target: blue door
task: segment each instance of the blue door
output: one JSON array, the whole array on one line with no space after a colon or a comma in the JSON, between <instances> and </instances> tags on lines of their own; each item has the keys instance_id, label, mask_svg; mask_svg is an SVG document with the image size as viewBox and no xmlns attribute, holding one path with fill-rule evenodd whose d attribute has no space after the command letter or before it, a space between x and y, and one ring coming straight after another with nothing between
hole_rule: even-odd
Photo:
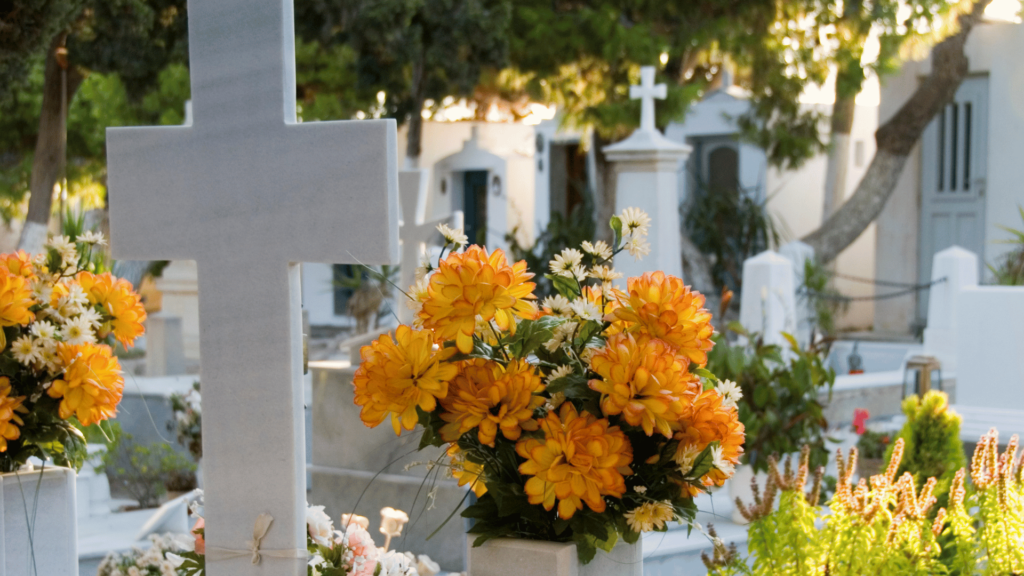
<instances>
[{"instance_id":1,"label":"blue door","mask_svg":"<svg viewBox=\"0 0 1024 576\"><path fill-rule=\"evenodd\" d=\"M487 193L488 171L468 171L464 173L463 192L463 207L465 222L465 232L471 244L485 245L486 241L487 207Z\"/></svg>"}]
</instances>

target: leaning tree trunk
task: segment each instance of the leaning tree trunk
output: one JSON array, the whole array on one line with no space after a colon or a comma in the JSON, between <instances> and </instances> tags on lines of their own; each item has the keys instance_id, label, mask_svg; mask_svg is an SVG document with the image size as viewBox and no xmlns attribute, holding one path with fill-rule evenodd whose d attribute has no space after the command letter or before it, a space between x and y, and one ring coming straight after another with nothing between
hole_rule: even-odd
<instances>
[{"instance_id":1,"label":"leaning tree trunk","mask_svg":"<svg viewBox=\"0 0 1024 576\"><path fill-rule=\"evenodd\" d=\"M846 248L878 217L892 193L912 149L933 117L953 98L969 69L968 59L964 53L964 46L972 29L981 19L985 9L992 0L977 0L970 11L958 17L959 31L933 47L931 72L896 114L876 131L877 151L864 176L851 197L815 231L802 239L815 250L816 256L824 263L831 262Z\"/></svg>"},{"instance_id":2,"label":"leaning tree trunk","mask_svg":"<svg viewBox=\"0 0 1024 576\"><path fill-rule=\"evenodd\" d=\"M412 107L409 118L405 164L405 169L415 169L419 167L419 159L422 149L422 132L423 122L422 111L424 103L423 88L425 84L424 77L424 64L421 57L413 66L411 87Z\"/></svg>"},{"instance_id":3,"label":"leaning tree trunk","mask_svg":"<svg viewBox=\"0 0 1024 576\"><path fill-rule=\"evenodd\" d=\"M30 198L26 221L22 230L19 247L31 253L40 252L46 240L54 187L61 174L66 156L66 119L63 115L64 105L68 104L83 79L75 69L68 67L66 54L57 54L64 47L67 33L60 33L53 41L46 55L44 74L43 94L38 131L30 183Z\"/></svg>"}]
</instances>

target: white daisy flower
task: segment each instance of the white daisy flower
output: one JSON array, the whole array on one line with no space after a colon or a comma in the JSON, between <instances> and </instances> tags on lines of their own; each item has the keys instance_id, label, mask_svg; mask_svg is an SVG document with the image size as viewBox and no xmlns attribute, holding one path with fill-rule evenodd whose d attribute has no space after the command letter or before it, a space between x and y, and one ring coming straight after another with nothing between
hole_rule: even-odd
<instances>
[{"instance_id":1,"label":"white daisy flower","mask_svg":"<svg viewBox=\"0 0 1024 576\"><path fill-rule=\"evenodd\" d=\"M608 283L623 277L623 274L607 266L602 265L600 266L596 266L589 271L589 276L602 282L603 283Z\"/></svg>"},{"instance_id":2,"label":"white daisy flower","mask_svg":"<svg viewBox=\"0 0 1024 576\"><path fill-rule=\"evenodd\" d=\"M23 335L12 343L12 353L17 361L27 366L35 362L40 361L40 348L36 344L31 337L27 335Z\"/></svg>"},{"instance_id":3,"label":"white daisy flower","mask_svg":"<svg viewBox=\"0 0 1024 576\"><path fill-rule=\"evenodd\" d=\"M30 333L37 338L50 339L55 337L57 330L56 326L48 321L42 320L34 322L30 328Z\"/></svg>"},{"instance_id":4,"label":"white daisy flower","mask_svg":"<svg viewBox=\"0 0 1024 576\"><path fill-rule=\"evenodd\" d=\"M96 341L90 321L79 317L80 318L71 319L66 322L63 327L64 341L69 344L74 345L88 343L95 343Z\"/></svg>"},{"instance_id":5,"label":"white daisy flower","mask_svg":"<svg viewBox=\"0 0 1024 576\"><path fill-rule=\"evenodd\" d=\"M701 451L693 444L688 444L680 450L677 450L673 458L676 463L679 467L680 472L684 475L688 474L693 468L696 459L699 455Z\"/></svg>"},{"instance_id":6,"label":"white daisy flower","mask_svg":"<svg viewBox=\"0 0 1024 576\"><path fill-rule=\"evenodd\" d=\"M94 328L98 328L103 324L102 316L92 308L85 308L78 317L77 319L87 321Z\"/></svg>"},{"instance_id":7,"label":"white daisy flower","mask_svg":"<svg viewBox=\"0 0 1024 576\"><path fill-rule=\"evenodd\" d=\"M599 240L592 244L588 241L583 241L581 245L583 251L601 260L605 260L609 259L613 256L613 252L610 246L606 242Z\"/></svg>"},{"instance_id":8,"label":"white daisy flower","mask_svg":"<svg viewBox=\"0 0 1024 576\"><path fill-rule=\"evenodd\" d=\"M723 456L723 448L719 446L712 447L713 466L728 476L732 476L735 471L735 464Z\"/></svg>"},{"instance_id":9,"label":"white daisy flower","mask_svg":"<svg viewBox=\"0 0 1024 576\"><path fill-rule=\"evenodd\" d=\"M32 296L34 300L41 303L48 304L51 302L53 286L52 285L40 279L32 281L31 286Z\"/></svg>"},{"instance_id":10,"label":"white daisy flower","mask_svg":"<svg viewBox=\"0 0 1024 576\"><path fill-rule=\"evenodd\" d=\"M591 363L593 356L597 353L598 349L593 347L586 347L580 355L580 359L589 367Z\"/></svg>"},{"instance_id":11,"label":"white daisy flower","mask_svg":"<svg viewBox=\"0 0 1024 576\"><path fill-rule=\"evenodd\" d=\"M588 272L585 266L579 264L572 267L571 272L572 277L581 283L588 277Z\"/></svg>"},{"instance_id":12,"label":"white daisy flower","mask_svg":"<svg viewBox=\"0 0 1024 576\"><path fill-rule=\"evenodd\" d=\"M468 243L468 238L462 229L453 229L443 222L437 225L437 229L445 239L446 243L454 245L457 249L467 245Z\"/></svg>"},{"instance_id":13,"label":"white daisy flower","mask_svg":"<svg viewBox=\"0 0 1024 576\"><path fill-rule=\"evenodd\" d=\"M36 269L42 270L46 269L48 260L48 256L45 251L36 254L31 257L31 261Z\"/></svg>"},{"instance_id":14,"label":"white daisy flower","mask_svg":"<svg viewBox=\"0 0 1024 576\"><path fill-rule=\"evenodd\" d=\"M627 244L627 250L635 259L640 260L650 253L650 244L643 239L643 236L631 236Z\"/></svg>"},{"instance_id":15,"label":"white daisy flower","mask_svg":"<svg viewBox=\"0 0 1024 576\"><path fill-rule=\"evenodd\" d=\"M544 344L545 348L550 352L555 352L566 340L571 338L578 325L576 322L565 322L554 329L552 338Z\"/></svg>"},{"instance_id":16,"label":"white daisy flower","mask_svg":"<svg viewBox=\"0 0 1024 576\"><path fill-rule=\"evenodd\" d=\"M722 399L722 406L726 408L735 409L739 401L743 396L741 389L736 383L730 380L723 380L715 388Z\"/></svg>"},{"instance_id":17,"label":"white daisy flower","mask_svg":"<svg viewBox=\"0 0 1024 576\"><path fill-rule=\"evenodd\" d=\"M101 232L87 231L78 236L77 241L88 244L102 246L106 245L106 240L104 236Z\"/></svg>"},{"instance_id":18,"label":"white daisy flower","mask_svg":"<svg viewBox=\"0 0 1024 576\"><path fill-rule=\"evenodd\" d=\"M62 300L65 298L70 302L80 307L84 307L89 304L89 300L88 296L80 285L76 283L68 285L69 292Z\"/></svg>"},{"instance_id":19,"label":"white daisy flower","mask_svg":"<svg viewBox=\"0 0 1024 576\"><path fill-rule=\"evenodd\" d=\"M548 296L542 301L541 306L544 308L549 308L553 314L560 316L568 316L571 312L571 304L569 300L560 294L558 295Z\"/></svg>"},{"instance_id":20,"label":"white daisy flower","mask_svg":"<svg viewBox=\"0 0 1024 576\"><path fill-rule=\"evenodd\" d=\"M601 321L602 316L600 308L597 304L584 298L580 298L571 303L571 308L576 315L585 320Z\"/></svg>"},{"instance_id":21,"label":"white daisy flower","mask_svg":"<svg viewBox=\"0 0 1024 576\"><path fill-rule=\"evenodd\" d=\"M563 365L558 367L550 373L547 379L547 384L550 385L551 383L572 373L573 371L572 367L568 365Z\"/></svg>"},{"instance_id":22,"label":"white daisy flower","mask_svg":"<svg viewBox=\"0 0 1024 576\"><path fill-rule=\"evenodd\" d=\"M640 236L644 236L648 234L650 224L651 220L647 213L640 209L635 207L630 207L623 210L620 216L622 223L623 231L623 235Z\"/></svg>"},{"instance_id":23,"label":"white daisy flower","mask_svg":"<svg viewBox=\"0 0 1024 576\"><path fill-rule=\"evenodd\" d=\"M647 487L640 485L641 486L637 486L633 489L639 494L645 494L647 491Z\"/></svg>"},{"instance_id":24,"label":"white daisy flower","mask_svg":"<svg viewBox=\"0 0 1024 576\"><path fill-rule=\"evenodd\" d=\"M63 265L66 266L76 263L78 259L78 255L75 243L70 241L69 237L61 235L53 237L48 241L47 245L57 251L61 256Z\"/></svg>"},{"instance_id":25,"label":"white daisy flower","mask_svg":"<svg viewBox=\"0 0 1024 576\"><path fill-rule=\"evenodd\" d=\"M572 268L582 263L583 254L577 250L572 248L566 248L551 261L549 263L549 267L552 273L558 275L566 277L573 277Z\"/></svg>"},{"instance_id":26,"label":"white daisy flower","mask_svg":"<svg viewBox=\"0 0 1024 576\"><path fill-rule=\"evenodd\" d=\"M60 358L57 354L57 347L54 340L54 346L41 346L39 354L41 362L47 369L51 373L57 372L61 370Z\"/></svg>"}]
</instances>

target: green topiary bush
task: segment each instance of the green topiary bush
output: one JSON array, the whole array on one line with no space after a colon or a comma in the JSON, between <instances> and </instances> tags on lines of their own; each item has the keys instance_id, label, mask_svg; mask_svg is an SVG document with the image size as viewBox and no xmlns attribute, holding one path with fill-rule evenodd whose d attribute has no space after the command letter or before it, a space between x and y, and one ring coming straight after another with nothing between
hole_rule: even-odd
<instances>
[{"instance_id":1,"label":"green topiary bush","mask_svg":"<svg viewBox=\"0 0 1024 576\"><path fill-rule=\"evenodd\" d=\"M950 488L957 471L966 466L966 458L960 437L961 417L949 408L948 397L944 392L930 391L922 397L915 395L905 398L901 408L908 419L896 438L904 440L904 453L897 475L910 471L918 489L923 487L928 478L935 477L937 481L934 492L938 502L936 508L947 507ZM887 463L891 458L894 446L890 446L884 457Z\"/></svg>"}]
</instances>

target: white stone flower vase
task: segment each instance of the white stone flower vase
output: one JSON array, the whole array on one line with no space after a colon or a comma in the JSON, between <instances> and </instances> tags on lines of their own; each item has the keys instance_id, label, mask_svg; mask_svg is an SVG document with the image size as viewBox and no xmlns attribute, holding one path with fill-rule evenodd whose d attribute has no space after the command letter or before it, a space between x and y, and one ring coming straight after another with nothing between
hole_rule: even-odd
<instances>
[{"instance_id":1,"label":"white stone flower vase","mask_svg":"<svg viewBox=\"0 0 1024 576\"><path fill-rule=\"evenodd\" d=\"M632 545L620 542L609 554L599 550L595 558L584 566L578 561L576 544L516 539L493 539L478 547L472 547L476 536L471 534L468 538L468 576L514 576L533 575L556 576L643 576L642 541Z\"/></svg>"},{"instance_id":2,"label":"white stone flower vase","mask_svg":"<svg viewBox=\"0 0 1024 576\"><path fill-rule=\"evenodd\" d=\"M76 474L72 469L57 467L39 469L0 474L0 574L7 576L24 576L45 575L78 576L77 526L76 509Z\"/></svg>"}]
</instances>

